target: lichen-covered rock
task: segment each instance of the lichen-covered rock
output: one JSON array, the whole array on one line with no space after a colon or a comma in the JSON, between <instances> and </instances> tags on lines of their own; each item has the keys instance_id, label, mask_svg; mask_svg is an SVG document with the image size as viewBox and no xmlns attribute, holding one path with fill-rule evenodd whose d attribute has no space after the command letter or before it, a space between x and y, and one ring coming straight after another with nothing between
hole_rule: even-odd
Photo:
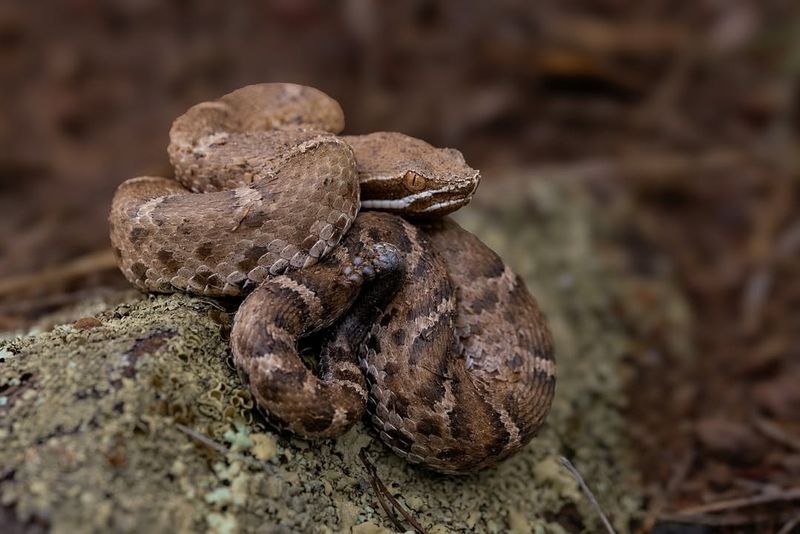
<instances>
[{"instance_id":1,"label":"lichen-covered rock","mask_svg":"<svg viewBox=\"0 0 800 534\"><path fill-rule=\"evenodd\" d=\"M0 341L0 520L20 530L66 532L388 532L393 527L381 509L357 453L364 447L390 490L429 532L556 532L597 529L599 520L557 458L564 454L573 460L618 528L624 532L641 503L638 482L630 467L621 409L624 405L622 359L631 340L613 308L627 291L623 278L600 253L613 229L608 207L600 208L581 184L519 180L513 188L513 197L486 186L475 204L458 217L461 223L482 238L521 273L548 316L556 339L559 378L553 410L542 433L520 453L494 469L465 477L444 477L409 465L382 446L361 424L336 441L308 442L277 434L264 426L230 364L227 340L230 316L212 301L180 295L136 298L96 314L94 319L56 327L47 332Z\"/></svg>"}]
</instances>

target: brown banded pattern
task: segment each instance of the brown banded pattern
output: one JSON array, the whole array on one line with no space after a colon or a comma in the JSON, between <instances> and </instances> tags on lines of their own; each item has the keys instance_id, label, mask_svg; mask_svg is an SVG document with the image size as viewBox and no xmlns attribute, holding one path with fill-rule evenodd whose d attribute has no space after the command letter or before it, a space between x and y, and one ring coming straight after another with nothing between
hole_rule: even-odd
<instances>
[{"instance_id":1,"label":"brown banded pattern","mask_svg":"<svg viewBox=\"0 0 800 534\"><path fill-rule=\"evenodd\" d=\"M231 337L235 362L271 419L301 435L319 437L337 436L366 412L382 441L408 460L445 473L465 473L492 465L525 446L543 422L554 393L555 373L551 338L544 319L521 281L489 248L448 219L424 231L391 214L372 212L360 214L338 250L313 267L270 280L248 297L238 312ZM320 353L321 374L316 375L304 366L296 350L301 339L327 326L336 321Z\"/></svg>"},{"instance_id":2,"label":"brown banded pattern","mask_svg":"<svg viewBox=\"0 0 800 534\"><path fill-rule=\"evenodd\" d=\"M363 136L336 137L345 124L342 110L334 100L316 89L289 84L264 84L245 87L219 99L192 107L173 124L168 150L176 178L138 177L121 184L114 198L109 219L111 238L121 271L139 290L161 292L183 291L210 296L247 296L235 317L231 340L235 365L270 420L306 437L335 437L365 414L385 444L407 459L445 473L464 473L491 466L526 444L541 425L552 401L555 379L552 341L544 318L520 278L476 238L448 219L435 219L468 203L481 180L456 149L439 149L403 134L380 132ZM308 369L298 354L299 345L314 337L320 348L318 369ZM427 221L424 230L393 214L374 212L357 214L360 205Z\"/></svg>"}]
</instances>

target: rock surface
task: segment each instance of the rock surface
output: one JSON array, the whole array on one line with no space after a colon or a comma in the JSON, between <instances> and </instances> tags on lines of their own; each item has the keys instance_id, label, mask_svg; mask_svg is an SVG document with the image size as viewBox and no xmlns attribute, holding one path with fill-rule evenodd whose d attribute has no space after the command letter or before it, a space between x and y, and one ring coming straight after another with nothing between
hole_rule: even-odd
<instances>
[{"instance_id":1,"label":"rock surface","mask_svg":"<svg viewBox=\"0 0 800 534\"><path fill-rule=\"evenodd\" d=\"M522 452L496 468L467 477L444 477L410 466L391 453L360 424L336 441L312 443L281 435L264 426L230 364L226 335L232 315L212 301L182 295L133 297L122 303L76 315L70 323L0 341L0 521L3 532L194 532L393 532L392 525L380 507L358 453L364 448L388 488L429 532L552 532L597 531L600 522L573 479L559 464L561 454L573 461L618 529L625 532L641 506L641 489L632 468L624 420L624 361L632 332L616 310L630 291L623 270L606 251L616 232L614 210L625 210L624 199L597 198L586 184L573 180L545 181L523 177L482 189L475 204L456 217L505 258L523 276L549 318L555 336L559 378L554 406L545 428Z\"/></svg>"}]
</instances>

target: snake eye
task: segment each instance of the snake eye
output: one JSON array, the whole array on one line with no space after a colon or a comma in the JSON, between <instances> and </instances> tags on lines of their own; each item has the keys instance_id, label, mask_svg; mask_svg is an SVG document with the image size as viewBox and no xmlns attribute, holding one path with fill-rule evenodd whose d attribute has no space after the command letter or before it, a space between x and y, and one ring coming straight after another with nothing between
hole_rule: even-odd
<instances>
[{"instance_id":1,"label":"snake eye","mask_svg":"<svg viewBox=\"0 0 800 534\"><path fill-rule=\"evenodd\" d=\"M404 176L404 183L407 189L413 192L421 191L426 185L426 181L425 177L413 171L408 171Z\"/></svg>"}]
</instances>

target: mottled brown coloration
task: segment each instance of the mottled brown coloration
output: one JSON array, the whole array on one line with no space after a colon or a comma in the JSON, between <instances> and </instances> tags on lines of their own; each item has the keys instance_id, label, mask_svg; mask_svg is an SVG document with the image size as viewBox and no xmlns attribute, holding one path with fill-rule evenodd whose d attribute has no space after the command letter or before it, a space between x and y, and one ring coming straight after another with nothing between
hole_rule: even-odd
<instances>
[{"instance_id":1,"label":"mottled brown coloration","mask_svg":"<svg viewBox=\"0 0 800 534\"><path fill-rule=\"evenodd\" d=\"M332 437L340 434L362 417L367 391L352 345L354 339L363 339L386 299L394 295L395 285L383 279L401 269L400 256L396 248L386 243L365 240L361 227L353 227L339 247L316 265L270 279L250 294L237 312L231 336L232 349L236 366L270 419L296 433L311 437ZM297 352L298 339L331 327L357 299L366 282L374 287L333 329L331 339L322 345L320 377L304 365Z\"/></svg>"},{"instance_id":2,"label":"mottled brown coloration","mask_svg":"<svg viewBox=\"0 0 800 534\"><path fill-rule=\"evenodd\" d=\"M430 222L424 231L391 214L357 213L361 192L365 207L385 209L416 217L440 216L468 203L478 185L479 173L467 166L458 150L436 148L401 134L385 133L339 138L345 120L338 104L318 90L289 84L266 84L242 88L218 100L197 105L173 123L169 150L177 181L153 177L134 178L121 185L113 201L110 219L111 237L122 272L140 290L166 292L179 290L213 296L248 295L236 315L231 336L235 364L271 420L309 438L338 436L366 412L380 436L394 451L412 461L446 473L469 472L492 465L522 447L542 424L553 396L555 377L552 343L545 321L520 279L493 252L449 219ZM318 373L306 368L298 354L298 342L321 331L323 335Z\"/></svg>"},{"instance_id":3,"label":"mottled brown coloration","mask_svg":"<svg viewBox=\"0 0 800 534\"><path fill-rule=\"evenodd\" d=\"M367 412L381 439L402 457L445 473L470 472L496 463L528 443L545 418L554 392L555 376L552 341L543 316L520 280L489 248L449 219L428 227L425 232L396 216L375 212L360 214L346 237L334 252L314 266L269 280L249 296L239 310L231 336L235 363L248 380L259 403L277 423L305 436L330 437L338 435ZM305 367L297 352L298 340L333 324L331 343L322 343L320 376ZM316 301L313 314L302 301L300 288ZM483 295L490 290L496 297L490 310L483 305ZM357 363L367 377L352 373ZM510 322L502 315L510 309L514 313ZM416 276L421 264L426 276Z\"/></svg>"},{"instance_id":4,"label":"mottled brown coloration","mask_svg":"<svg viewBox=\"0 0 800 534\"><path fill-rule=\"evenodd\" d=\"M111 237L115 247L123 251L121 268L130 281L143 290L164 292L183 290L214 296L235 295L273 275L312 264L336 245L355 217L358 206L358 187L355 162L350 147L334 136L313 131L291 132L298 144L279 154L259 154L246 163L237 161L235 156L218 154L212 163L199 156L197 160L219 169L217 178L236 169L258 177L251 183L220 191L210 186L210 192L192 193L176 181L150 177L134 178L121 185L114 199L111 215L113 226ZM136 263L148 263L144 272L135 268ZM218 275L213 281L207 277L212 272Z\"/></svg>"}]
</instances>

